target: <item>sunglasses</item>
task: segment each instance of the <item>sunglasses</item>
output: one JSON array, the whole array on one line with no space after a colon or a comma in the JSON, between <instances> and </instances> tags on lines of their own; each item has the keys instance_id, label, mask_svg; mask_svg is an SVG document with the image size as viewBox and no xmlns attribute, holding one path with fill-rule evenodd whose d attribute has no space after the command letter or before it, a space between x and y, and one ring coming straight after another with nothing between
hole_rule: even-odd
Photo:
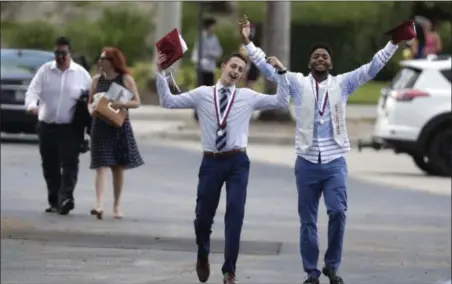
<instances>
[{"instance_id":1,"label":"sunglasses","mask_svg":"<svg viewBox=\"0 0 452 284\"><path fill-rule=\"evenodd\" d=\"M54 55L58 57L59 56L60 56L64 57L68 55L68 51L60 51L56 50L55 52L54 50Z\"/></svg>"}]
</instances>

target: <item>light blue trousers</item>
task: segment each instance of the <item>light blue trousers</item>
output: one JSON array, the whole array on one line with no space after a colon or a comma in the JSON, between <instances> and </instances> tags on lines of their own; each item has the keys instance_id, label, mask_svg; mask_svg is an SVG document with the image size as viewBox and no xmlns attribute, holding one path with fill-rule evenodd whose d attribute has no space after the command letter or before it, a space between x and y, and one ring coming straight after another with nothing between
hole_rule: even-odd
<instances>
[{"instance_id":1,"label":"light blue trousers","mask_svg":"<svg viewBox=\"0 0 452 284\"><path fill-rule=\"evenodd\" d=\"M325 266L337 271L341 261L346 218L345 213L347 209L347 192L346 188L347 174L347 167L345 159L342 157L325 164L315 164L300 157L296 159L295 171L298 194L298 211L301 224L300 233L300 251L304 270L309 276L320 277L320 272L317 266L318 264L319 251L317 229L317 222L319 202L320 198L323 193L329 219L328 226L328 247L324 258Z\"/></svg>"}]
</instances>

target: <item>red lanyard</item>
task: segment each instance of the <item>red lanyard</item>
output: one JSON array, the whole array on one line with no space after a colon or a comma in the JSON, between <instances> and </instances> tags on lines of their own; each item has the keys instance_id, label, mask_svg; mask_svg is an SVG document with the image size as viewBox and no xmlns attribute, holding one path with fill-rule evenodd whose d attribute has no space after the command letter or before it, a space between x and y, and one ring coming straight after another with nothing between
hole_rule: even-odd
<instances>
[{"instance_id":1,"label":"red lanyard","mask_svg":"<svg viewBox=\"0 0 452 284\"><path fill-rule=\"evenodd\" d=\"M319 105L319 109L318 111L320 116L323 116L328 99L328 91L326 91L324 98L323 103L320 107ZM316 85L316 99L318 105L319 97L319 85L317 81L315 81Z\"/></svg>"}]
</instances>

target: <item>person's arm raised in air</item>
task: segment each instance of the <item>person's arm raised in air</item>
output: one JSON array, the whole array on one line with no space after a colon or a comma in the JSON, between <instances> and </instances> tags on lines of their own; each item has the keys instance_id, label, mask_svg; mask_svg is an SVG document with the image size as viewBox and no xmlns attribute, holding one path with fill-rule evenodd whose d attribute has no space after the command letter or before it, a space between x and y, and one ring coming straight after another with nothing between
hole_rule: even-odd
<instances>
[{"instance_id":1,"label":"person's arm raised in air","mask_svg":"<svg viewBox=\"0 0 452 284\"><path fill-rule=\"evenodd\" d=\"M259 70L264 75L267 80L277 83L278 79L278 74L276 69L272 65L267 62L267 55L259 48L255 46L253 42L249 39L250 33L250 22L245 14L244 19L239 22L240 30L240 35L246 51L249 58L256 66ZM295 73L288 71L286 76L290 83L295 77Z\"/></svg>"},{"instance_id":2,"label":"person's arm raised in air","mask_svg":"<svg viewBox=\"0 0 452 284\"><path fill-rule=\"evenodd\" d=\"M371 61L365 64L354 70L337 76L338 79L341 83L342 87L341 89L346 91L346 95L352 94L355 90L375 77L377 74L386 64L391 58L396 51L398 47L397 43L389 41L384 48L378 51L373 57Z\"/></svg>"},{"instance_id":3,"label":"person's arm raised in air","mask_svg":"<svg viewBox=\"0 0 452 284\"><path fill-rule=\"evenodd\" d=\"M271 95L263 94L253 91L253 95L251 97L253 104L254 111L255 110L275 109L280 108L286 108L289 106L290 94L290 86L289 82L287 78L287 71L280 61L275 57L269 57L267 60L268 63L274 67L277 71L277 90L276 95Z\"/></svg>"},{"instance_id":4,"label":"person's arm raised in air","mask_svg":"<svg viewBox=\"0 0 452 284\"><path fill-rule=\"evenodd\" d=\"M185 109L190 108L195 109L197 104L199 100L201 87L177 95L173 95L170 90L166 77L162 74L162 70L161 65L166 59L165 55L159 52L157 60L157 67L158 69L156 81L157 92L159 96L160 104L162 107L170 109Z\"/></svg>"}]
</instances>

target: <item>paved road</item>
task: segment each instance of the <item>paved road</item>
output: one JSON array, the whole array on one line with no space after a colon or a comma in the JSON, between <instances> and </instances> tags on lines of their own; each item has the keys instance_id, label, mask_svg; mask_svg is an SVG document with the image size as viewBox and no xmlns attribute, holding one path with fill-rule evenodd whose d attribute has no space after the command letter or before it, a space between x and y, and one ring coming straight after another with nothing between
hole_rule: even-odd
<instances>
[{"instance_id":1,"label":"paved road","mask_svg":"<svg viewBox=\"0 0 452 284\"><path fill-rule=\"evenodd\" d=\"M201 156L193 151L155 143L141 142L141 150L147 165L127 173L126 187L122 206L127 218L115 221L108 212L104 221L93 220L88 213L94 201L93 174L88 168L88 156L84 155L81 160L80 182L76 191L76 210L69 216L47 215L41 212L45 206L45 191L36 144L2 144L1 151L2 275L1 283L8 284L17 283L68 284L91 283L107 284L120 283L173 283L186 284L197 283L194 271L194 247L192 223L197 170ZM345 254L341 271L348 284L428 284L450 279L451 197L419 191L410 191L385 185L373 184L351 177L349 181L349 212ZM298 254L298 226L293 170L290 166L253 162L243 236L242 253L238 265L239 283L302 283L303 275ZM223 227L224 194L214 228L213 274L210 283L220 283L220 275ZM327 220L323 204L318 226L323 254L325 249ZM112 194L110 189L107 194L110 203Z\"/></svg>"}]
</instances>

